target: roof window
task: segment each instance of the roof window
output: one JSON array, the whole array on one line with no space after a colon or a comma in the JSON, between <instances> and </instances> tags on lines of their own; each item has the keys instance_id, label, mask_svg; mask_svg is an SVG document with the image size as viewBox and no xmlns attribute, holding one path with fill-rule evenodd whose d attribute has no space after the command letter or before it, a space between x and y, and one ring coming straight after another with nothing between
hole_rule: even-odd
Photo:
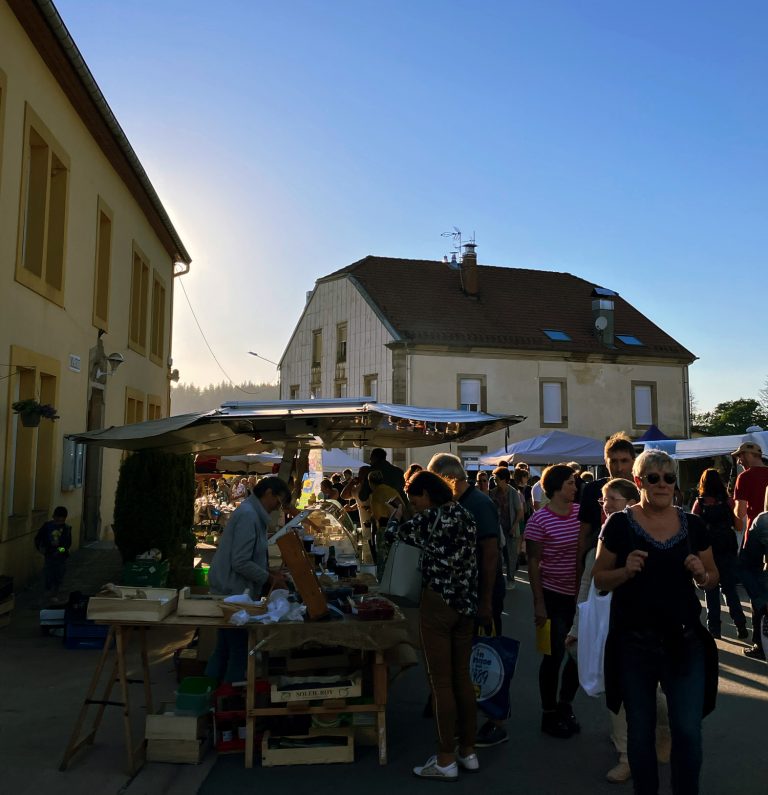
<instances>
[{"instance_id":1,"label":"roof window","mask_svg":"<svg viewBox=\"0 0 768 795\"><path fill-rule=\"evenodd\" d=\"M617 334L616 336L618 340L619 340L626 345L631 346L642 346L643 344L638 338L632 335L627 335Z\"/></svg>"},{"instance_id":2,"label":"roof window","mask_svg":"<svg viewBox=\"0 0 768 795\"><path fill-rule=\"evenodd\" d=\"M554 341L571 341L571 337L566 333L564 331L551 329L543 329L543 331L548 338Z\"/></svg>"},{"instance_id":3,"label":"roof window","mask_svg":"<svg viewBox=\"0 0 768 795\"><path fill-rule=\"evenodd\" d=\"M593 290L593 296L616 296L619 294L614 291L603 287L595 286Z\"/></svg>"}]
</instances>

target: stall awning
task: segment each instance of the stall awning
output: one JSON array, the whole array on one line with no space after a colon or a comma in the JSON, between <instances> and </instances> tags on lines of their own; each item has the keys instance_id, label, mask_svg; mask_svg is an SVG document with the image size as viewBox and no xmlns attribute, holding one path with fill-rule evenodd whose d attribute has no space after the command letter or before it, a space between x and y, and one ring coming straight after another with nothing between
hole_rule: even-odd
<instances>
[{"instance_id":1,"label":"stall awning","mask_svg":"<svg viewBox=\"0 0 768 795\"><path fill-rule=\"evenodd\" d=\"M590 437L585 437L558 431L551 431L541 435L513 443L506 448L481 456L478 463L484 466L497 466L499 461L520 462L536 465L573 461L585 465L595 465L603 462L604 450L604 442Z\"/></svg>"},{"instance_id":2,"label":"stall awning","mask_svg":"<svg viewBox=\"0 0 768 795\"><path fill-rule=\"evenodd\" d=\"M357 399L329 399L327 400L224 403L220 409L202 414L190 414L70 435L74 441L125 450L158 449L179 453L204 452L226 455L266 451L296 441L304 446L338 447L342 448L370 446L387 448L428 446L450 442L463 442L510 426L525 420L521 415L499 415L381 403Z\"/></svg>"}]
</instances>

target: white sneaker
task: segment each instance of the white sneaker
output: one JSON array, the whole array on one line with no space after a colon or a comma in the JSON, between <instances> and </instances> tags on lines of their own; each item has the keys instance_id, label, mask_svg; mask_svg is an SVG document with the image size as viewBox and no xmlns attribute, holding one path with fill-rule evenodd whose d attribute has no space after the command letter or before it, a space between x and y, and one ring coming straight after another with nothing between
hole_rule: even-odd
<instances>
[{"instance_id":1,"label":"white sneaker","mask_svg":"<svg viewBox=\"0 0 768 795\"><path fill-rule=\"evenodd\" d=\"M622 755L617 765L607 772L606 777L607 780L612 783L623 783L631 778L631 770L627 761L626 756Z\"/></svg>"},{"instance_id":2,"label":"white sneaker","mask_svg":"<svg viewBox=\"0 0 768 795\"><path fill-rule=\"evenodd\" d=\"M454 782L458 780L458 767L456 761L447 766L442 767L437 764L436 756L431 756L423 766L418 766L413 768L413 774L419 777L442 781L449 781Z\"/></svg>"},{"instance_id":3,"label":"white sneaker","mask_svg":"<svg viewBox=\"0 0 768 795\"><path fill-rule=\"evenodd\" d=\"M455 751L458 766L470 772L477 772L479 769L479 761L476 753L469 754L465 757L461 756L457 747L456 752Z\"/></svg>"}]
</instances>

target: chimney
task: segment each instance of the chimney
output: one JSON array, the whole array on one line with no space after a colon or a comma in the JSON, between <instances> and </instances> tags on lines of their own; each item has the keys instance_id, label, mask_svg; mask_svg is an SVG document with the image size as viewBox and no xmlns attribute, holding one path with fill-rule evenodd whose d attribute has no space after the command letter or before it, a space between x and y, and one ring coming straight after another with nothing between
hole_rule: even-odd
<instances>
[{"instance_id":1,"label":"chimney","mask_svg":"<svg viewBox=\"0 0 768 795\"><path fill-rule=\"evenodd\" d=\"M614 347L614 301L604 298L593 298L592 303L592 318L594 326L594 332L598 339L605 345L609 347Z\"/></svg>"},{"instance_id":2,"label":"chimney","mask_svg":"<svg viewBox=\"0 0 768 795\"><path fill-rule=\"evenodd\" d=\"M465 294L472 297L477 297L479 293L479 277L476 254L475 250L477 245L473 242L463 244L464 251L461 263L461 270L462 284Z\"/></svg>"}]
</instances>

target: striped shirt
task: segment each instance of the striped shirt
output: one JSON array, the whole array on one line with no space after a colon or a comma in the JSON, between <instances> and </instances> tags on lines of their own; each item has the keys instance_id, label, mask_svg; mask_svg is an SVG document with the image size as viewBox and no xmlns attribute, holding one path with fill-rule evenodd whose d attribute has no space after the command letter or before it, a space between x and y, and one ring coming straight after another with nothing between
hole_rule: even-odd
<instances>
[{"instance_id":1,"label":"striped shirt","mask_svg":"<svg viewBox=\"0 0 768 795\"><path fill-rule=\"evenodd\" d=\"M547 506L534 512L525 527L525 539L541 544L540 572L543 588L570 596L575 596L577 592L576 576L578 543L580 526L578 517L579 505L574 503L568 516L559 516Z\"/></svg>"}]
</instances>

